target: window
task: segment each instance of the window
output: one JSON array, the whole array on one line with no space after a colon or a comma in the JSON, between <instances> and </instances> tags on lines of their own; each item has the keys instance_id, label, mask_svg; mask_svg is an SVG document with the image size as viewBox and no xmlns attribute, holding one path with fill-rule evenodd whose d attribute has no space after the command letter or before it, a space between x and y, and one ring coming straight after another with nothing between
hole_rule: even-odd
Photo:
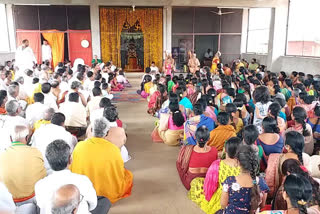
<instances>
[{"instance_id":1,"label":"window","mask_svg":"<svg viewBox=\"0 0 320 214\"><path fill-rule=\"evenodd\" d=\"M7 24L6 11L5 6L4 4L0 4L0 39L0 52L9 52L10 50L9 42L8 31Z\"/></svg>"},{"instance_id":2,"label":"window","mask_svg":"<svg viewBox=\"0 0 320 214\"><path fill-rule=\"evenodd\" d=\"M205 53L210 49L213 55L219 50L222 54L221 59L224 63L231 63L234 59L239 57L241 53L240 53L242 26L243 9L222 8L221 11L225 15L218 15L219 8L209 7L173 7L172 12L172 52L176 62L178 70L182 70L188 62L188 52L193 51L196 53L201 65L211 66L211 59L205 57Z\"/></svg>"},{"instance_id":3,"label":"window","mask_svg":"<svg viewBox=\"0 0 320 214\"><path fill-rule=\"evenodd\" d=\"M319 8L320 8L320 0L290 0L289 13L288 30L287 41L287 47L286 54L289 55L305 56L316 57L320 57L320 29L318 26L318 22L320 18Z\"/></svg>"},{"instance_id":4,"label":"window","mask_svg":"<svg viewBox=\"0 0 320 214\"><path fill-rule=\"evenodd\" d=\"M268 51L269 34L272 9L270 8L255 8L249 10L248 36L247 43L247 52L262 53L267 53Z\"/></svg>"}]
</instances>

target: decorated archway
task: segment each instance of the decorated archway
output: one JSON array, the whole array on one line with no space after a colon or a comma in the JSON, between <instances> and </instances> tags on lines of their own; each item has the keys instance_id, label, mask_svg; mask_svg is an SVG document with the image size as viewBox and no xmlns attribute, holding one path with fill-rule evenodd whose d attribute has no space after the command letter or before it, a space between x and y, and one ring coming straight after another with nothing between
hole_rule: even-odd
<instances>
[{"instance_id":1,"label":"decorated archway","mask_svg":"<svg viewBox=\"0 0 320 214\"><path fill-rule=\"evenodd\" d=\"M101 49L102 60L107 61L112 60L115 65L123 67L127 71L138 71L140 65L140 70L143 71L145 67L149 66L153 60L159 68L162 66L163 49L163 8L136 8L133 12L132 8L122 8L100 7L100 27ZM125 52L129 53L129 47L132 54L130 60ZM137 69L131 69L135 62L137 63ZM136 53L136 61L134 58L134 49Z\"/></svg>"}]
</instances>

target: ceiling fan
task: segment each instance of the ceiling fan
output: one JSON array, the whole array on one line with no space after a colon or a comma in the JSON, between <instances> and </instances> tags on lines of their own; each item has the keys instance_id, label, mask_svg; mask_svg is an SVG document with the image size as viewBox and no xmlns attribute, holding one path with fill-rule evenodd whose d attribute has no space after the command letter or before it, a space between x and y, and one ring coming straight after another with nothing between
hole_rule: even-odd
<instances>
[{"instance_id":1,"label":"ceiling fan","mask_svg":"<svg viewBox=\"0 0 320 214\"><path fill-rule=\"evenodd\" d=\"M220 16L230 14L236 13L234 12L222 12L221 8L220 7L218 12L214 11L209 11L212 13L216 14Z\"/></svg>"}]
</instances>

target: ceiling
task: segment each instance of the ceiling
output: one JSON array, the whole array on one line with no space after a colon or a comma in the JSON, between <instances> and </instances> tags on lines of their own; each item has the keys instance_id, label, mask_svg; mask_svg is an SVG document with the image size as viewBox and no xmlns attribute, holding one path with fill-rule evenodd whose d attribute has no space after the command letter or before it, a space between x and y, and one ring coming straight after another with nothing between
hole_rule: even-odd
<instances>
[{"instance_id":1,"label":"ceiling","mask_svg":"<svg viewBox=\"0 0 320 214\"><path fill-rule=\"evenodd\" d=\"M190 0L1 0L1 3L14 4L39 4L39 5L43 4L64 5L89 5L93 4L96 5L125 6L129 6L133 5L138 6L188 6L211 7L240 7L244 8L251 7L276 7L282 4L287 4L289 0L196 0L198 1Z\"/></svg>"}]
</instances>

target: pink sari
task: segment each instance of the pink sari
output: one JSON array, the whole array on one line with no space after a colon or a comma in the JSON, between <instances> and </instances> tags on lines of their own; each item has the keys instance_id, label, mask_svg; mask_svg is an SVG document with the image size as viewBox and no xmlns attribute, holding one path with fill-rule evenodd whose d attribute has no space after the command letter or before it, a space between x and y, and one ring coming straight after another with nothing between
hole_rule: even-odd
<instances>
[{"instance_id":1,"label":"pink sari","mask_svg":"<svg viewBox=\"0 0 320 214\"><path fill-rule=\"evenodd\" d=\"M204 191L206 200L209 201L211 200L212 196L215 192L217 189L219 185L219 173L220 159L219 159L215 161L214 161L209 168L204 182Z\"/></svg>"}]
</instances>

